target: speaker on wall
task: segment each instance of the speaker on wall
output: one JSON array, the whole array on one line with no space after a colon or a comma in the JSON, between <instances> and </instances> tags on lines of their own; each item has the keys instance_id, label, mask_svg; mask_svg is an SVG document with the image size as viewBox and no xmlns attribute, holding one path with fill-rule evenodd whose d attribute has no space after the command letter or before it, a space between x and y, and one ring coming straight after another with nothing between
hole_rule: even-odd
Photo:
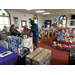
<instances>
[{"instance_id":1,"label":"speaker on wall","mask_svg":"<svg viewBox=\"0 0 75 75\"><path fill-rule=\"evenodd\" d=\"M75 15L71 15L71 19L75 19Z\"/></svg>"}]
</instances>

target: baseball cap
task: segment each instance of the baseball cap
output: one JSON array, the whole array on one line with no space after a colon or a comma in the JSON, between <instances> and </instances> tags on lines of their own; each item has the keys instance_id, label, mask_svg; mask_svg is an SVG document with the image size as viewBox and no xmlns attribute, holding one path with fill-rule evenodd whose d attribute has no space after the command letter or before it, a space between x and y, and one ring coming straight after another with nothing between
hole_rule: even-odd
<instances>
[{"instance_id":1,"label":"baseball cap","mask_svg":"<svg viewBox=\"0 0 75 75\"><path fill-rule=\"evenodd\" d=\"M30 23L34 23L33 19L32 21L31 19Z\"/></svg>"}]
</instances>

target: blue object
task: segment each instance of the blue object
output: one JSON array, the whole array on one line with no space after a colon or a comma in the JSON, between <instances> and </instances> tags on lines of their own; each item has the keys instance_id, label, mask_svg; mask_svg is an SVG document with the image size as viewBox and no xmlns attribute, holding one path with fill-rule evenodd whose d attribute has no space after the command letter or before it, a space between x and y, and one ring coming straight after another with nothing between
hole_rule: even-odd
<instances>
[{"instance_id":1,"label":"blue object","mask_svg":"<svg viewBox=\"0 0 75 75\"><path fill-rule=\"evenodd\" d=\"M20 54L23 55L25 53L24 48L23 46L21 51L20 49Z\"/></svg>"},{"instance_id":2,"label":"blue object","mask_svg":"<svg viewBox=\"0 0 75 75\"><path fill-rule=\"evenodd\" d=\"M65 16L66 15L61 16L64 18Z\"/></svg>"},{"instance_id":3,"label":"blue object","mask_svg":"<svg viewBox=\"0 0 75 75\"><path fill-rule=\"evenodd\" d=\"M39 36L39 33L38 26L39 25L35 24L31 27L31 30L35 29L37 30L33 31L33 37Z\"/></svg>"},{"instance_id":4,"label":"blue object","mask_svg":"<svg viewBox=\"0 0 75 75\"><path fill-rule=\"evenodd\" d=\"M46 29L47 28L48 24L47 22L45 25Z\"/></svg>"},{"instance_id":5,"label":"blue object","mask_svg":"<svg viewBox=\"0 0 75 75\"><path fill-rule=\"evenodd\" d=\"M45 29L45 35L49 34L48 33L47 29L46 31Z\"/></svg>"},{"instance_id":6,"label":"blue object","mask_svg":"<svg viewBox=\"0 0 75 75\"><path fill-rule=\"evenodd\" d=\"M60 37L60 41L62 41L63 35L61 32Z\"/></svg>"}]
</instances>

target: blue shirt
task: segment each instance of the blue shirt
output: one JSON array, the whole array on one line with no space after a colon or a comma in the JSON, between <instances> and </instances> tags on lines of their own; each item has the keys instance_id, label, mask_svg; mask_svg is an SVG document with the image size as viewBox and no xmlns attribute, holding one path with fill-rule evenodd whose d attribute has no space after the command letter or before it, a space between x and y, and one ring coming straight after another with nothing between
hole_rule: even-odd
<instances>
[{"instance_id":1,"label":"blue shirt","mask_svg":"<svg viewBox=\"0 0 75 75\"><path fill-rule=\"evenodd\" d=\"M33 31L33 37L39 36L38 25L37 24L33 24L35 25L31 26L31 30L35 29L37 30Z\"/></svg>"}]
</instances>

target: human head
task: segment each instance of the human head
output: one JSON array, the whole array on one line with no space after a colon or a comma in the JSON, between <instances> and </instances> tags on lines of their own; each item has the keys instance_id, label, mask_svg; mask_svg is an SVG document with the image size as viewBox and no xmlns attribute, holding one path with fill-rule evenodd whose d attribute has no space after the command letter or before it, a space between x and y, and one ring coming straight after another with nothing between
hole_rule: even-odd
<instances>
[{"instance_id":1,"label":"human head","mask_svg":"<svg viewBox=\"0 0 75 75\"><path fill-rule=\"evenodd\" d=\"M12 24L11 27L14 28L14 24Z\"/></svg>"},{"instance_id":2,"label":"human head","mask_svg":"<svg viewBox=\"0 0 75 75\"><path fill-rule=\"evenodd\" d=\"M34 25L34 21L32 19L30 22L31 25Z\"/></svg>"},{"instance_id":3,"label":"human head","mask_svg":"<svg viewBox=\"0 0 75 75\"><path fill-rule=\"evenodd\" d=\"M50 25L53 26L55 24Z\"/></svg>"},{"instance_id":4,"label":"human head","mask_svg":"<svg viewBox=\"0 0 75 75\"><path fill-rule=\"evenodd\" d=\"M27 28L27 25L24 27Z\"/></svg>"}]
</instances>

